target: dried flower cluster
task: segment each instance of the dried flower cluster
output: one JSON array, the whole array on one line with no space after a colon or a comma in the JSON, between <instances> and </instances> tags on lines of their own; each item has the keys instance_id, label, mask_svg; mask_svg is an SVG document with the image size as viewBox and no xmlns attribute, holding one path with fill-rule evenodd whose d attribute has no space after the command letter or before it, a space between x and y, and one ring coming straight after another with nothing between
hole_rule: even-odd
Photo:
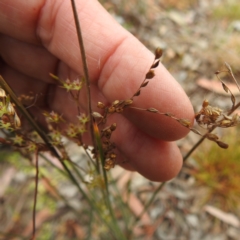
<instances>
[{"instance_id":1,"label":"dried flower cluster","mask_svg":"<svg viewBox=\"0 0 240 240\"><path fill-rule=\"evenodd\" d=\"M240 122L240 118L238 114L233 114L236 109L240 106L240 103L236 103L236 98L225 83L220 78L219 74L223 72L227 72L235 83L239 90L240 90L238 83L234 76L230 66L226 63L225 62L225 66L227 70L222 71L218 71L215 73L217 77L222 84L223 89L228 93L230 94L230 96L232 104L231 109L227 112L220 108L209 105L209 102L206 100L203 101L201 110L195 114L195 118L197 123L202 127L204 127L208 130L205 134L201 134L200 132L195 129L191 128L189 129L191 130L199 135L203 136L210 140L215 142L222 148L228 148L228 144L225 143L219 140L219 138L216 134L210 133L216 128L226 128L233 127L239 124Z\"/></svg>"},{"instance_id":2,"label":"dried flower cluster","mask_svg":"<svg viewBox=\"0 0 240 240\"><path fill-rule=\"evenodd\" d=\"M20 133L21 123L20 119L15 109L15 104L11 102L11 101L10 97L4 92L6 91L1 88L0 89L0 127L1 129L6 130L5 133L10 132L8 131L15 133L10 135L12 136L5 139L6 138L0 138L0 142L3 144L11 146L15 148L18 148L25 156L26 152L28 154L37 150L38 149L43 149L45 148L44 144L41 143L33 140L30 136L32 134L28 133L25 134L21 132ZM25 98L27 98L26 95Z\"/></svg>"},{"instance_id":3,"label":"dried flower cluster","mask_svg":"<svg viewBox=\"0 0 240 240\"><path fill-rule=\"evenodd\" d=\"M60 87L64 88L65 90L71 94L72 99L76 102L78 109L78 113L79 115L77 117L78 121L74 124L72 123L68 123L64 133L60 132L58 129L58 124L67 122L62 116L55 112L54 111L50 112L45 112L43 113L45 117L46 121L48 125L48 129L53 133L48 134L51 140L51 143L56 146L61 146L61 137L59 137L63 134L65 135L74 141L80 146L83 146L87 150L87 146L83 143L82 139L82 135L86 132L87 132L87 125L90 120L88 116L84 113L80 112L80 110L78 104L79 95L84 83L85 83L85 79L83 78L79 79L78 77L75 81L71 81L68 79L65 81L52 74L50 74L51 77L60 83Z\"/></svg>"},{"instance_id":4,"label":"dried flower cluster","mask_svg":"<svg viewBox=\"0 0 240 240\"><path fill-rule=\"evenodd\" d=\"M237 114L232 115L234 116L230 116L223 112L223 110L217 107L210 106L207 100L204 100L202 105L202 109L195 115L196 122L197 121L200 126L206 126L207 129L212 129L210 128L217 127L226 128L236 126L238 123L239 125L239 115Z\"/></svg>"},{"instance_id":5,"label":"dried flower cluster","mask_svg":"<svg viewBox=\"0 0 240 240\"><path fill-rule=\"evenodd\" d=\"M20 118L18 116L17 112L15 111L14 104L10 102L10 97L6 95L5 91L1 88L0 89L0 128L11 131L20 128L21 124Z\"/></svg>"}]
</instances>

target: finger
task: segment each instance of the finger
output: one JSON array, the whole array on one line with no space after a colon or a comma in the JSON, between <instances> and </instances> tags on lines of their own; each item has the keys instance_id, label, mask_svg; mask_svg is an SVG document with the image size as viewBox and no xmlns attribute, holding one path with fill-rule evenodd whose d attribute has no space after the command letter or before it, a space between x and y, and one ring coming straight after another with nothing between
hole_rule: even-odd
<instances>
[{"instance_id":1,"label":"finger","mask_svg":"<svg viewBox=\"0 0 240 240\"><path fill-rule=\"evenodd\" d=\"M131 35L119 26L96 1L89 1L85 2L81 2L78 11L84 37L91 80L96 82L103 93L105 98L110 102L116 99L123 99L130 98L135 91L139 86L152 61L153 57L151 53L139 42ZM50 52L59 58L75 71L81 73L79 69L79 64L81 61L74 24L68 24L73 22L70 3L67 1L55 1L54 3L47 0L41 11L40 18L38 19L37 32L42 42ZM157 71L157 76L153 82L148 88L148 92L143 92L140 99L136 101L136 106L154 107L163 112L171 112L179 117L193 119L193 111L190 102L174 79L170 76L164 67L160 66ZM170 140L178 139L187 133L188 131L175 122L163 117L155 115L151 119L151 124L149 124L149 116L140 112L132 112L128 115L130 119L147 133L155 137Z\"/></svg>"},{"instance_id":2,"label":"finger","mask_svg":"<svg viewBox=\"0 0 240 240\"><path fill-rule=\"evenodd\" d=\"M36 79L52 83L56 82L49 76L49 72L55 74L57 70L58 63L58 59L51 54L44 47L26 43L10 37L2 34L0 34L0 50L1 58L10 66L23 74L33 78L33 80Z\"/></svg>"},{"instance_id":3,"label":"finger","mask_svg":"<svg viewBox=\"0 0 240 240\"><path fill-rule=\"evenodd\" d=\"M44 107L48 106L46 101L45 96L48 95L48 88L49 86L45 82L34 79L21 73L16 70L5 64L1 64L0 68L1 72L1 76L6 80L7 78L9 86L13 89L17 96L23 95L27 95L32 96L36 99L35 104L39 106L40 107Z\"/></svg>"},{"instance_id":4,"label":"finger","mask_svg":"<svg viewBox=\"0 0 240 240\"><path fill-rule=\"evenodd\" d=\"M27 75L32 77L35 79L40 79L49 82L54 82L49 76L49 72L54 72L57 64L57 59L52 55L48 51L42 47L24 43L20 41L4 36L0 36L0 50L2 58L11 66L22 72ZM145 100L139 104L139 106L147 108L159 105L164 106L168 106L168 108L161 111L167 112L171 111L170 106L164 102L166 99L161 96L165 86L162 86L161 89L157 89L156 96L151 95L151 98L156 100L154 104L150 107L149 103L144 102ZM65 64L61 63L59 68L59 72L61 76L65 79L69 76L69 67ZM146 127L142 124L146 121L139 121L138 113L133 114L131 113L135 111L131 110L132 112L128 112L128 117L131 117L134 122L141 128ZM94 94L93 94L95 101L92 102L96 103L98 101L105 101L105 99L96 91L94 86ZM148 113L144 115L141 115L141 119L151 117L152 121L155 116ZM172 127L172 132L177 131L179 126L177 122L176 124L175 122L176 128ZM175 99L175 95L171 91L167 100L170 101L170 97L173 96ZM155 132L156 126L151 124L152 131ZM148 89L144 89L142 94L148 94ZM164 121L164 117L167 124L170 120L163 116ZM150 84L154 85L155 80L151 80ZM168 136L169 139L169 133L167 130L165 140ZM109 87L114 89L117 83ZM157 121L162 125L167 125L162 122ZM185 109L180 107L179 110L185 111ZM170 74L167 78L171 78ZM179 116L183 116L182 112ZM60 106L65 106L62 103ZM63 94L62 90L60 95ZM58 102L55 104L59 105ZM171 89L173 87L168 87ZM53 100L52 96L48 96L52 98ZM55 102L51 100L50 102ZM179 103L177 105L179 108ZM134 87L137 89L137 86Z\"/></svg>"},{"instance_id":5,"label":"finger","mask_svg":"<svg viewBox=\"0 0 240 240\"><path fill-rule=\"evenodd\" d=\"M25 75L19 72L5 64L1 64L0 69L1 75L7 82L12 89L14 89L15 94L19 97L24 105L38 123L45 127L46 127L46 122L45 118L43 114L44 111L49 111L48 105L46 99L49 94L49 86L46 82L35 79ZM27 129L29 130L29 122L23 116L19 110L18 112L22 123L23 131Z\"/></svg>"},{"instance_id":6,"label":"finger","mask_svg":"<svg viewBox=\"0 0 240 240\"><path fill-rule=\"evenodd\" d=\"M35 44L39 44L41 43L36 33L36 28L39 14L44 4L44 0L31 1L11 0L0 0L0 32L7 35L20 40Z\"/></svg>"},{"instance_id":7,"label":"finger","mask_svg":"<svg viewBox=\"0 0 240 240\"><path fill-rule=\"evenodd\" d=\"M114 122L117 123L117 127L116 132L113 133L111 141L115 142L118 149L118 162L124 167L131 170L136 170L149 179L155 181L165 181L170 179L178 173L181 167L182 162L181 155L175 144L163 142L154 138L150 137L138 129L122 115L114 115L109 118L109 124ZM32 91L35 93L42 93L40 96L38 105L45 108L44 99L41 97L46 95L47 88L47 84L41 81L36 81L37 84L31 85L32 79L14 70L7 66L2 67L3 77L9 79L10 86L15 83L16 78L19 84L18 83L15 87L17 94L28 93L26 92ZM76 108L72 103L73 109L71 109L71 104L67 104L72 102L72 101L67 94L64 100L64 94L62 95L63 102L59 102L59 107L64 103L68 106L69 112L74 112ZM41 112L37 108L38 114ZM62 111L60 107L58 111ZM75 116L78 115L76 111ZM42 118L39 114L38 117ZM35 108L33 105L33 111Z\"/></svg>"},{"instance_id":8,"label":"finger","mask_svg":"<svg viewBox=\"0 0 240 240\"><path fill-rule=\"evenodd\" d=\"M180 152L178 148L175 143L167 142L162 141L151 137L147 135L141 131L123 116L117 117L113 115L110 119L110 123L116 123L118 128L113 132L111 137L111 141L115 143L119 152L118 161L123 167L124 165L125 159L130 169L135 170L150 180L155 181L166 181L176 176L179 172L181 168L182 164L182 157Z\"/></svg>"},{"instance_id":9,"label":"finger","mask_svg":"<svg viewBox=\"0 0 240 240\"><path fill-rule=\"evenodd\" d=\"M100 5L95 2L88 1L84 6L79 7L79 17L85 39L85 48L88 55L88 63L91 80L95 82L98 78L97 84L106 99L110 102L116 99L126 99L131 97L138 88L142 81L153 59L153 55L138 41L113 21ZM136 106L149 107L154 107L163 112L170 112L178 117L192 120L194 115L193 110L189 101L182 89L166 70L162 65L156 71L157 76L147 89L136 102ZM56 55L63 61L68 63L71 68L78 72L78 63L81 62L78 52L78 47L74 27L65 24L73 21L71 16L63 9L59 7L59 11L54 18L57 19L53 34L49 35L50 30L47 29L47 23L51 22L46 12L42 11L42 22L40 19L39 35L48 49ZM151 124L149 124L149 114L144 114L141 112L132 111L128 116L131 120L147 133L155 137L167 140L174 140L184 136L189 131L176 122L168 118L157 115L151 117ZM99 69L96 61L100 58L102 65ZM58 15L64 15L64 18L58 18ZM61 46L63 45L68 46L67 50ZM59 34L66 31L66 35ZM69 37L72 41L69 45ZM98 16L97 20L94 16ZM64 9L69 9L69 6ZM73 59L72 63L70 59Z\"/></svg>"}]
</instances>

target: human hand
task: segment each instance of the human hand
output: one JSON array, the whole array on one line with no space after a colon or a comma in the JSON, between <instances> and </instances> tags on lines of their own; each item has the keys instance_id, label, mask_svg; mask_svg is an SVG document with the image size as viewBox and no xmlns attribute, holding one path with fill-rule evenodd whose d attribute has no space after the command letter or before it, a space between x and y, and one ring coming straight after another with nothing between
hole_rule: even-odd
<instances>
[{"instance_id":1,"label":"human hand","mask_svg":"<svg viewBox=\"0 0 240 240\"><path fill-rule=\"evenodd\" d=\"M14 90L20 94L29 92L42 93L42 99L38 103L38 107L53 110L62 114L67 120L74 120L77 114L73 101L68 96L65 90L61 88L50 78L49 73L53 73L62 79L68 78L72 79L83 75L80 54L70 1L50 0L27 1L3 0L0 3L0 52L1 56L0 73ZM80 0L78 4L78 13L83 35L91 83L92 103L95 111L98 101L109 103L117 99L128 99L135 93L152 63L154 56L133 36L119 25L103 8L98 1L92 0L84 1ZM118 148L118 163L127 160L122 166L130 170L135 170L151 180L156 181L164 181L173 178L180 170L182 163L181 153L174 142L169 142L181 138L187 134L188 130L175 121L167 117L135 110L129 109L123 114L115 114L109 117L109 122L117 124L117 128L112 137ZM134 105L143 108L153 107L162 112L170 112L181 118L193 119L194 115L190 102L182 89L164 67L160 65L155 71L156 76L134 101ZM84 96L80 98L80 105L86 108L86 102Z\"/></svg>"}]
</instances>

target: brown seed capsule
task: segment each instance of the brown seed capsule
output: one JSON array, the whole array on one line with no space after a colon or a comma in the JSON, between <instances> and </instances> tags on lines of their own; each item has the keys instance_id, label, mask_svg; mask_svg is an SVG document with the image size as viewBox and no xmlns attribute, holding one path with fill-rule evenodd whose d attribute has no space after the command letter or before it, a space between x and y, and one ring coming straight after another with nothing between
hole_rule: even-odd
<instances>
[{"instance_id":1,"label":"brown seed capsule","mask_svg":"<svg viewBox=\"0 0 240 240\"><path fill-rule=\"evenodd\" d=\"M119 100L115 100L112 104L112 106L116 107L120 102Z\"/></svg>"},{"instance_id":2,"label":"brown seed capsule","mask_svg":"<svg viewBox=\"0 0 240 240\"><path fill-rule=\"evenodd\" d=\"M105 128L100 131L103 132L107 131L110 127L108 126L106 127Z\"/></svg>"},{"instance_id":3,"label":"brown seed capsule","mask_svg":"<svg viewBox=\"0 0 240 240\"><path fill-rule=\"evenodd\" d=\"M158 47L155 51L155 59L159 59L162 55L163 54L163 50L162 49Z\"/></svg>"},{"instance_id":4,"label":"brown seed capsule","mask_svg":"<svg viewBox=\"0 0 240 240\"><path fill-rule=\"evenodd\" d=\"M133 102L133 100L131 99L126 100L124 102L124 106L127 106L132 104Z\"/></svg>"},{"instance_id":5,"label":"brown seed capsule","mask_svg":"<svg viewBox=\"0 0 240 240\"><path fill-rule=\"evenodd\" d=\"M216 141L216 143L217 143L219 147L226 149L228 148L228 144L225 143L220 141Z\"/></svg>"},{"instance_id":6,"label":"brown seed capsule","mask_svg":"<svg viewBox=\"0 0 240 240\"><path fill-rule=\"evenodd\" d=\"M139 90L133 95L135 96L139 96L141 91Z\"/></svg>"},{"instance_id":7,"label":"brown seed capsule","mask_svg":"<svg viewBox=\"0 0 240 240\"><path fill-rule=\"evenodd\" d=\"M157 60L152 64L151 69L158 67L158 66L160 62L160 60Z\"/></svg>"},{"instance_id":8,"label":"brown seed capsule","mask_svg":"<svg viewBox=\"0 0 240 240\"><path fill-rule=\"evenodd\" d=\"M219 137L215 134L209 133L205 136L210 140L215 141L219 139Z\"/></svg>"},{"instance_id":9,"label":"brown seed capsule","mask_svg":"<svg viewBox=\"0 0 240 240\"><path fill-rule=\"evenodd\" d=\"M149 70L147 74L146 75L146 79L152 79L155 75L154 70Z\"/></svg>"},{"instance_id":10,"label":"brown seed capsule","mask_svg":"<svg viewBox=\"0 0 240 240\"><path fill-rule=\"evenodd\" d=\"M178 119L177 121L182 125L185 127L189 128L191 124L190 120L186 119Z\"/></svg>"},{"instance_id":11,"label":"brown seed capsule","mask_svg":"<svg viewBox=\"0 0 240 240\"><path fill-rule=\"evenodd\" d=\"M104 169L109 170L114 167L114 161L112 159L108 158L105 160Z\"/></svg>"},{"instance_id":12,"label":"brown seed capsule","mask_svg":"<svg viewBox=\"0 0 240 240\"><path fill-rule=\"evenodd\" d=\"M232 126L232 121L230 120L224 120L220 122L220 126L223 127L228 127Z\"/></svg>"},{"instance_id":13,"label":"brown seed capsule","mask_svg":"<svg viewBox=\"0 0 240 240\"><path fill-rule=\"evenodd\" d=\"M81 144L84 149L88 149L88 145L84 144Z\"/></svg>"},{"instance_id":14,"label":"brown seed capsule","mask_svg":"<svg viewBox=\"0 0 240 240\"><path fill-rule=\"evenodd\" d=\"M228 93L229 91L229 89L226 84L222 82L222 86L225 92Z\"/></svg>"},{"instance_id":15,"label":"brown seed capsule","mask_svg":"<svg viewBox=\"0 0 240 240\"><path fill-rule=\"evenodd\" d=\"M203 109L204 108L208 106L209 104L208 100L204 100L202 104Z\"/></svg>"},{"instance_id":16,"label":"brown seed capsule","mask_svg":"<svg viewBox=\"0 0 240 240\"><path fill-rule=\"evenodd\" d=\"M97 107L101 109L104 109L105 107L105 106L102 102L98 102Z\"/></svg>"},{"instance_id":17,"label":"brown seed capsule","mask_svg":"<svg viewBox=\"0 0 240 240\"><path fill-rule=\"evenodd\" d=\"M110 128L108 129L107 130L103 132L103 136L104 136L108 139L110 139L112 132Z\"/></svg>"},{"instance_id":18,"label":"brown seed capsule","mask_svg":"<svg viewBox=\"0 0 240 240\"><path fill-rule=\"evenodd\" d=\"M115 111L115 107L112 106L108 108L108 112L110 113L114 113Z\"/></svg>"},{"instance_id":19,"label":"brown seed capsule","mask_svg":"<svg viewBox=\"0 0 240 240\"><path fill-rule=\"evenodd\" d=\"M115 153L111 153L110 156L111 159L115 159L117 156Z\"/></svg>"},{"instance_id":20,"label":"brown seed capsule","mask_svg":"<svg viewBox=\"0 0 240 240\"><path fill-rule=\"evenodd\" d=\"M142 83L140 87L143 88L141 87L146 87L149 82L150 81L145 81L147 82Z\"/></svg>"},{"instance_id":21,"label":"brown seed capsule","mask_svg":"<svg viewBox=\"0 0 240 240\"><path fill-rule=\"evenodd\" d=\"M114 123L110 126L111 131L114 131L116 129L117 125L118 124Z\"/></svg>"},{"instance_id":22,"label":"brown seed capsule","mask_svg":"<svg viewBox=\"0 0 240 240\"><path fill-rule=\"evenodd\" d=\"M112 167L109 165L104 165L104 169L107 171L111 169Z\"/></svg>"},{"instance_id":23,"label":"brown seed capsule","mask_svg":"<svg viewBox=\"0 0 240 240\"><path fill-rule=\"evenodd\" d=\"M105 164L111 164L112 162L113 161L109 158L108 157L105 161Z\"/></svg>"}]
</instances>

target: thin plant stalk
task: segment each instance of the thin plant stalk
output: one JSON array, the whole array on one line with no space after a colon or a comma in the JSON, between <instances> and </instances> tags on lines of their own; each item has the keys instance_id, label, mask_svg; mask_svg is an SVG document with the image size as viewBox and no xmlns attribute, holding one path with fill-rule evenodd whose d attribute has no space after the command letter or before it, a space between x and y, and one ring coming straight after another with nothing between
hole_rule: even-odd
<instances>
[{"instance_id":1,"label":"thin plant stalk","mask_svg":"<svg viewBox=\"0 0 240 240\"><path fill-rule=\"evenodd\" d=\"M87 97L88 105L88 110L90 121L90 132L93 145L94 147L95 145L95 141L93 127L92 107L91 104L91 95L90 84L89 73L87 63L85 50L84 45L81 28L79 19L78 18L77 8L76 7L75 0L71 0L72 7L76 28L78 39L79 44L80 48L80 52L82 61L84 75L86 82Z\"/></svg>"},{"instance_id":2,"label":"thin plant stalk","mask_svg":"<svg viewBox=\"0 0 240 240\"><path fill-rule=\"evenodd\" d=\"M91 240L92 238L92 228L93 218L94 214L92 209L90 207L89 221L88 231L86 240Z\"/></svg>"},{"instance_id":3,"label":"thin plant stalk","mask_svg":"<svg viewBox=\"0 0 240 240\"><path fill-rule=\"evenodd\" d=\"M119 236L122 238L120 239L124 239L124 236L123 236L121 231L118 225L113 209L110 199L110 195L108 187L108 180L106 171L104 168L104 166L105 160L101 143L101 139L97 125L98 124L94 124L94 130L96 142L99 152L99 156L101 161L102 171L104 179L104 182L105 190L103 194L104 196L105 202L107 206L109 211L114 225L116 226L116 231L117 229Z\"/></svg>"},{"instance_id":4,"label":"thin plant stalk","mask_svg":"<svg viewBox=\"0 0 240 240\"><path fill-rule=\"evenodd\" d=\"M137 216L135 217L134 224L132 225L136 225L136 224L142 217L147 211L153 202L158 193L162 190L163 186L167 183L166 182L162 182L154 192L151 197L148 201L144 206L144 208L141 213Z\"/></svg>"},{"instance_id":5,"label":"thin plant stalk","mask_svg":"<svg viewBox=\"0 0 240 240\"><path fill-rule=\"evenodd\" d=\"M31 240L34 240L35 239L36 227L36 209L37 201L38 187L39 173L38 156L38 151L39 150L35 151L35 157L36 161L35 165L36 171L35 179L35 183L34 200L33 209L32 224L33 224L32 235Z\"/></svg>"},{"instance_id":6,"label":"thin plant stalk","mask_svg":"<svg viewBox=\"0 0 240 240\"><path fill-rule=\"evenodd\" d=\"M121 209L122 214L127 231L129 231L130 226L129 224L130 219L131 221L130 213L132 217L131 209L130 211L129 206L128 204L124 202L119 189L116 184L117 179L116 181L115 179L112 183L114 190L117 192L118 196L116 200L115 201L115 202L118 201Z\"/></svg>"},{"instance_id":7,"label":"thin plant stalk","mask_svg":"<svg viewBox=\"0 0 240 240\"><path fill-rule=\"evenodd\" d=\"M86 55L84 45L80 23L78 17L78 15L76 5L74 0L71 0L71 1L74 17L79 43L81 56L82 60L84 74L86 82L87 93L88 109L90 120L90 130L93 146L94 144L95 149L98 149L100 152L102 163L103 173L105 184L106 194L104 194L105 196L106 203L109 209L111 215L114 222L115 228L119 237L119 239L124 239L124 236L123 236L121 231L118 226L111 204L109 197L108 184L107 176L106 172L104 168L104 160L103 153L101 150L101 146L99 149L99 146L97 147L97 142L94 134L92 110L91 101L90 82L88 69L87 64Z\"/></svg>"}]
</instances>

